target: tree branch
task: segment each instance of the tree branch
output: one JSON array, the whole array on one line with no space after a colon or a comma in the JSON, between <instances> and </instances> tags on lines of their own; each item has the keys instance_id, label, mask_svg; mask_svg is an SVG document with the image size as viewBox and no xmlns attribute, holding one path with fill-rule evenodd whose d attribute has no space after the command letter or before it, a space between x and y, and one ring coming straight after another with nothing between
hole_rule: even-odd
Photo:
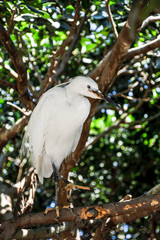
<instances>
[{"instance_id":1,"label":"tree branch","mask_svg":"<svg viewBox=\"0 0 160 240\"><path fill-rule=\"evenodd\" d=\"M24 116L20 119L19 119L11 129L6 129L5 125L3 128L2 126L2 129L0 131L0 152L2 149L9 140L11 139L23 129L28 122L28 118L25 116Z\"/></svg>"},{"instance_id":2,"label":"tree branch","mask_svg":"<svg viewBox=\"0 0 160 240\"><path fill-rule=\"evenodd\" d=\"M17 191L17 200L14 211L14 216L19 216L24 214L25 213L30 212L33 206L35 194L37 186L37 179L35 174L34 169L32 166L27 172L26 174L21 181L17 182L14 186L16 187ZM25 198L24 193L26 190L27 188L29 193L28 200Z\"/></svg>"},{"instance_id":3,"label":"tree branch","mask_svg":"<svg viewBox=\"0 0 160 240\"><path fill-rule=\"evenodd\" d=\"M130 127L126 127L122 126L121 127L129 129L142 128L142 125L140 125L141 123L148 122L152 121L157 118L160 117L160 112L158 112L158 113L152 116L145 119L133 121L134 122L126 122L126 120L124 124L130 125L128 126Z\"/></svg>"},{"instance_id":4,"label":"tree branch","mask_svg":"<svg viewBox=\"0 0 160 240\"><path fill-rule=\"evenodd\" d=\"M123 57L124 60L132 58L136 56L136 55L145 54L149 51L154 50L152 49L159 48L160 46L160 37L159 35L156 39L148 43L136 48L132 48L128 50L129 51L125 53Z\"/></svg>"},{"instance_id":5,"label":"tree branch","mask_svg":"<svg viewBox=\"0 0 160 240\"><path fill-rule=\"evenodd\" d=\"M26 116L30 116L31 112L32 111L27 112L22 109L18 106L14 104L11 102L7 102L7 104L18 110L23 114Z\"/></svg>"},{"instance_id":6,"label":"tree branch","mask_svg":"<svg viewBox=\"0 0 160 240\"><path fill-rule=\"evenodd\" d=\"M15 10L11 10L12 16L11 14L10 22L9 23L7 32L6 32L9 37L11 30L11 28L13 23L15 12Z\"/></svg>"},{"instance_id":7,"label":"tree branch","mask_svg":"<svg viewBox=\"0 0 160 240\"><path fill-rule=\"evenodd\" d=\"M5 64L2 62L0 62L0 65L4 66L3 67L3 69L4 67L10 77L16 80L16 82L18 78L18 74L10 67L10 65Z\"/></svg>"},{"instance_id":8,"label":"tree branch","mask_svg":"<svg viewBox=\"0 0 160 240\"><path fill-rule=\"evenodd\" d=\"M160 16L159 15L157 16L150 16L144 20L140 29L141 30L145 28L149 23L153 22L160 21Z\"/></svg>"},{"instance_id":9,"label":"tree branch","mask_svg":"<svg viewBox=\"0 0 160 240\"><path fill-rule=\"evenodd\" d=\"M160 210L160 194L155 195L143 196L132 200L128 200L123 202L118 202L114 203L104 204L101 206L98 205L89 207L77 207L71 210L69 209L62 209L60 212L60 218L61 219L57 220L56 215L56 211L51 211L46 215L43 213L36 213L25 215L15 219L12 219L1 224L1 232L0 239L9 240L13 238L16 232L20 229L27 228L38 225L44 225L53 224L59 222L76 222L77 226L79 225L82 220L88 221L90 220L105 219L109 218L109 222L113 222L111 223L115 225L121 223L133 221L140 218L145 217L156 211Z\"/></svg>"},{"instance_id":10,"label":"tree branch","mask_svg":"<svg viewBox=\"0 0 160 240\"><path fill-rule=\"evenodd\" d=\"M111 9L110 10L109 0L105 0L107 9L107 12L109 16L109 19L111 23L116 40L118 37L118 33L116 27L116 25L112 16Z\"/></svg>"}]
</instances>

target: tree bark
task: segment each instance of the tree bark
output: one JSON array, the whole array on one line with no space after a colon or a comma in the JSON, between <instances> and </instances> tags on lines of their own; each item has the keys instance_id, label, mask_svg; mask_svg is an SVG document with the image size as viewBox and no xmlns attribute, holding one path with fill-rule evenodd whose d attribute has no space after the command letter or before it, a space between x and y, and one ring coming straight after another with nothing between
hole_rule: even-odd
<instances>
[{"instance_id":1,"label":"tree bark","mask_svg":"<svg viewBox=\"0 0 160 240\"><path fill-rule=\"evenodd\" d=\"M75 222L77 227L81 226L82 220L85 221L101 219L105 222L108 218L108 223L112 223L112 225L116 225L120 223L126 223L140 218L145 217L159 210L160 210L160 194L155 195L144 196L131 200L122 202L112 203L87 207L79 207L72 209L62 209L60 212L60 217L57 221L55 210L51 211L46 215L43 213L35 213L22 216L16 219L12 219L3 223L0 229L1 230L0 239L3 240L9 240L13 238L16 233L19 229L27 228L40 225L44 225L53 224L59 222Z\"/></svg>"}]
</instances>

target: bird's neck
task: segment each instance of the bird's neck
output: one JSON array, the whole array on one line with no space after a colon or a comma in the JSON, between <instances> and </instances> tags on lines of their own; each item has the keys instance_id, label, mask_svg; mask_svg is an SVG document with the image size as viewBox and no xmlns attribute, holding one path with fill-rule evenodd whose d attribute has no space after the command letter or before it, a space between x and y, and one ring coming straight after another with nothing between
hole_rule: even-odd
<instances>
[{"instance_id":1,"label":"bird's neck","mask_svg":"<svg viewBox=\"0 0 160 240\"><path fill-rule=\"evenodd\" d=\"M82 99L80 100L84 99L84 96L77 94L77 92L72 91L72 89L66 87L66 95L68 104L72 104L78 99Z\"/></svg>"}]
</instances>

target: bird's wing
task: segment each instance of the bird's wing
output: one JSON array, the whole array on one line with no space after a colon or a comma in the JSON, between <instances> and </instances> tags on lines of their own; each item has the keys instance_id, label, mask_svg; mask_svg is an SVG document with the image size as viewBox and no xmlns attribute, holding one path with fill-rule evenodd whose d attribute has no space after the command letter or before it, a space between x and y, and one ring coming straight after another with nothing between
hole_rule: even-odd
<instances>
[{"instance_id":1,"label":"bird's wing","mask_svg":"<svg viewBox=\"0 0 160 240\"><path fill-rule=\"evenodd\" d=\"M50 90L44 94L35 108L31 116L23 141L21 149L22 155L26 154L29 159L31 160L32 164L36 169L37 174L38 173L40 181L42 182L43 181L43 177L50 177L53 171L53 170L50 157L49 155L48 157L45 151L46 129L48 122L48 120L53 121L53 127L54 125L54 118L50 119L50 115L51 113L53 117L57 112L57 108L55 106L56 102L55 101L56 95L55 97L55 92L54 90ZM58 92L61 91L60 89ZM57 95L57 90L56 93Z\"/></svg>"},{"instance_id":2,"label":"bird's wing","mask_svg":"<svg viewBox=\"0 0 160 240\"><path fill-rule=\"evenodd\" d=\"M82 125L77 131L75 135L73 144L72 148L72 152L74 152L76 149L80 139L83 127Z\"/></svg>"}]
</instances>

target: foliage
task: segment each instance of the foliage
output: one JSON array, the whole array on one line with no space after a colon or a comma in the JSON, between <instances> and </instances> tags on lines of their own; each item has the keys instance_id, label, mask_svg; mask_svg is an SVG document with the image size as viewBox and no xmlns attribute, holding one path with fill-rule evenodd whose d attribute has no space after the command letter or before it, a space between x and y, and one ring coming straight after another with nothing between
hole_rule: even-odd
<instances>
[{"instance_id":1,"label":"foliage","mask_svg":"<svg viewBox=\"0 0 160 240\"><path fill-rule=\"evenodd\" d=\"M159 119L160 101L160 50L156 48L144 53L140 53L130 58L125 58L115 77L115 82L109 93L115 96L116 101L123 107L124 113L102 103L98 107L92 121L86 149L81 156L78 164L70 171L70 177L76 184L89 186L92 191L73 191L72 196L75 206L90 205L118 201L127 194L138 197L159 183L160 157L160 123ZM9 35L24 63L27 69L27 93L35 105L41 94L40 94L46 74L51 64L52 54L56 52L67 38L72 27L76 6L76 1L64 1L28 0L18 1L0 1L0 21L5 29L9 28L14 9L14 16ZM55 57L58 62L57 69L61 69L64 63L65 67L54 76L53 81L48 84L47 89L76 75L88 74L94 70L102 59L114 45L116 40L106 8L106 1L81 1L80 14L80 22L87 13L87 18L84 22L82 30L74 47L71 50L71 44L67 44L64 49L69 58L65 61L66 55L62 53ZM23 114L18 107L24 112L29 110L22 102L17 90L17 72L12 60L4 46L0 43L0 128L12 129L16 122L22 118ZM21 164L18 157L23 133L21 130L5 144L0 156L0 169L3 182L9 181L11 186L21 179L29 167L28 161ZM152 235L159 236L160 227L156 214L153 218L155 222L155 228L151 218L139 220L133 223L120 225L117 230L111 230L109 234L110 239L146 239ZM159 37L160 20L149 22L138 34L131 47L135 49L146 45ZM109 4L119 34L128 17L131 1L127 0L110 0ZM33 211L43 210L53 201L53 183L51 179L46 179L44 185L38 185ZM91 239L90 235L83 228L81 234L82 239ZM155 18L159 16L157 12L151 11ZM119 119L123 119L119 125ZM98 137L103 132L102 137Z\"/></svg>"}]
</instances>

